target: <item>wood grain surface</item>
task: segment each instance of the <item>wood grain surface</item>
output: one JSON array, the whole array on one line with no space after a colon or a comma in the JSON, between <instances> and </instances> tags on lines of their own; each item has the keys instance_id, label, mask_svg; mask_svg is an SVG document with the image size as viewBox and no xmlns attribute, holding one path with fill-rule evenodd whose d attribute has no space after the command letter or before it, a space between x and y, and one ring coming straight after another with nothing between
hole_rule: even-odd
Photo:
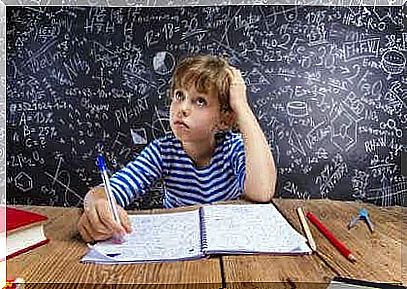
<instances>
[{"instance_id":1,"label":"wood grain surface","mask_svg":"<svg viewBox=\"0 0 407 289\"><path fill-rule=\"evenodd\" d=\"M267 254L259 255L240 255L222 256L222 260L224 265L226 288L309 288L327 288L328 284L335 274L316 254L308 255L298 255L286 256ZM295 210L286 215L284 207L282 213L299 233L305 236ZM277 208L281 211L281 207L277 204Z\"/></svg>"},{"instance_id":2,"label":"wood grain surface","mask_svg":"<svg viewBox=\"0 0 407 289\"><path fill-rule=\"evenodd\" d=\"M51 241L46 245L11 259L7 261L7 279L23 278L27 284L24 288L161 288L221 288L221 278L219 257L205 259L194 261L183 261L141 264L119 265L84 264L79 262L81 258L87 251L87 246L80 238L76 227L81 212L78 208L32 207L19 207L47 215L49 219L45 226L45 233Z\"/></svg>"},{"instance_id":3,"label":"wood grain surface","mask_svg":"<svg viewBox=\"0 0 407 289\"><path fill-rule=\"evenodd\" d=\"M87 246L80 238L76 227L81 212L78 208L32 207L18 207L47 215L49 219L45 226L45 233L51 239L50 243L7 261L7 279L23 278L27 283L24 288L166 288L220 288L223 280L227 288L327 288L329 282L335 276L387 283L407 285L407 254L406 250L407 208L401 207L377 207L371 204L325 200L301 200L275 199L274 203L295 229L304 234L296 212L297 207L302 206L305 211L312 211L352 252L357 257L357 262L353 263L344 258L311 223L310 228L317 246L317 254L298 256L280 256L263 254L257 255L229 255L193 261L121 265L81 264L80 259L87 251ZM365 223L361 222L350 230L346 229L348 222L362 207L368 209L370 217L375 226L375 232L371 233ZM159 213L165 210L137 211L137 213ZM190 207L176 210L194 209ZM247 203L242 200L236 203Z\"/></svg>"},{"instance_id":4,"label":"wood grain surface","mask_svg":"<svg viewBox=\"0 0 407 289\"><path fill-rule=\"evenodd\" d=\"M227 288L294 288L326 288L332 277L336 276L395 284L407 284L406 265L407 259L406 246L406 218L407 208L401 207L378 207L371 204L325 200L301 200L275 199L274 203L297 231L304 235L296 210L301 205L305 211L310 210L332 231L339 240L344 242L357 258L357 262L353 263L344 258L315 227L309 222L317 247L317 253L310 256L274 256L270 255L248 256L222 256ZM368 209L372 221L375 225L375 231L372 235L364 222L359 223L349 231L347 225L352 216L356 216L362 207Z\"/></svg>"}]
</instances>

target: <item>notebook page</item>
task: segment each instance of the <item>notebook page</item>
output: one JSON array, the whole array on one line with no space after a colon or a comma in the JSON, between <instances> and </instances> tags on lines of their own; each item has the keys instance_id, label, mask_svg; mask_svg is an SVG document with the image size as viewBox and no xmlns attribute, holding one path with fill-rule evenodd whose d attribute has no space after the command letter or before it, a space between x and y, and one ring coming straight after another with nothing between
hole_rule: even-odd
<instances>
[{"instance_id":1,"label":"notebook page","mask_svg":"<svg viewBox=\"0 0 407 289\"><path fill-rule=\"evenodd\" d=\"M206 253L280 253L284 254L311 253L311 250L306 243L306 239L295 230L272 204L250 204L248 205L223 205L205 206L203 210L204 222L206 233Z\"/></svg>"},{"instance_id":2,"label":"notebook page","mask_svg":"<svg viewBox=\"0 0 407 289\"><path fill-rule=\"evenodd\" d=\"M84 262L111 263L111 264L124 262L125 263L148 262L167 260L175 260L192 259L202 257L200 229L200 223L199 210L160 214L129 215L132 224L133 232L126 236L126 242L122 244L115 244L110 241L105 241L99 242L92 247L82 260Z\"/></svg>"}]
</instances>

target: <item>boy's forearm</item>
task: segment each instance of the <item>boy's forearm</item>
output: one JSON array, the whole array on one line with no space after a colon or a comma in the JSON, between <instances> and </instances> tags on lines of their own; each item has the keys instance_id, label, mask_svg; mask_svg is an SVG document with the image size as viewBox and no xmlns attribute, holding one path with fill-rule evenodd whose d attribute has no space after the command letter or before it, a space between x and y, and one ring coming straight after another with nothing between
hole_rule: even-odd
<instances>
[{"instance_id":1,"label":"boy's forearm","mask_svg":"<svg viewBox=\"0 0 407 289\"><path fill-rule=\"evenodd\" d=\"M245 150L246 162L246 166L245 193L248 198L255 201L266 202L270 201L274 194L276 182L276 170L272 154L270 148L259 124L250 107L242 109L237 115L238 125L243 137Z\"/></svg>"}]
</instances>

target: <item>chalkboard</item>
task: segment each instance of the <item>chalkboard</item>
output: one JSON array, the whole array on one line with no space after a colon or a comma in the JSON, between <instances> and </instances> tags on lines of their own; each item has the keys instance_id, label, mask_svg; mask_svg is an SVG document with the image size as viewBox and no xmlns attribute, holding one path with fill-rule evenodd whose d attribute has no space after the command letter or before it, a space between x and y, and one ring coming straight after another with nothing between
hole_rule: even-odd
<instances>
[{"instance_id":1,"label":"chalkboard","mask_svg":"<svg viewBox=\"0 0 407 289\"><path fill-rule=\"evenodd\" d=\"M247 84L250 103L269 141L278 169L278 183L277 196L303 199L318 198L365 201L384 206L407 204L407 178L401 175L400 155L407 150L401 139L407 122L407 79L406 75L407 37L401 7L249 6L155 7L7 7L7 157L7 202L13 204L80 206L87 189L101 182L95 163L97 153L104 152L111 172L117 171L138 154L147 143L170 132L168 120L168 83L177 60L188 54L207 53L225 56L230 62L241 70ZM158 183L149 195L135 203L135 207L161 207L162 187Z\"/></svg>"}]
</instances>

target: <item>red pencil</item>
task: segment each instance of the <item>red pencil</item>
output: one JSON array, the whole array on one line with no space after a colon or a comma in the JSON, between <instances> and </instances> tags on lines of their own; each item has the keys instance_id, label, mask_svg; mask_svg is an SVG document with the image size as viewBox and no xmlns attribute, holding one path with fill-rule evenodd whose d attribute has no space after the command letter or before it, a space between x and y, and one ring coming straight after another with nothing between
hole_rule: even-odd
<instances>
[{"instance_id":1,"label":"red pencil","mask_svg":"<svg viewBox=\"0 0 407 289\"><path fill-rule=\"evenodd\" d=\"M321 222L315 215L308 211L307 210L306 216L318 229L331 243L333 245L334 245L337 250L350 261L355 262L356 258L352 255L351 251L333 235L333 233L329 231L327 227L323 224Z\"/></svg>"}]
</instances>

